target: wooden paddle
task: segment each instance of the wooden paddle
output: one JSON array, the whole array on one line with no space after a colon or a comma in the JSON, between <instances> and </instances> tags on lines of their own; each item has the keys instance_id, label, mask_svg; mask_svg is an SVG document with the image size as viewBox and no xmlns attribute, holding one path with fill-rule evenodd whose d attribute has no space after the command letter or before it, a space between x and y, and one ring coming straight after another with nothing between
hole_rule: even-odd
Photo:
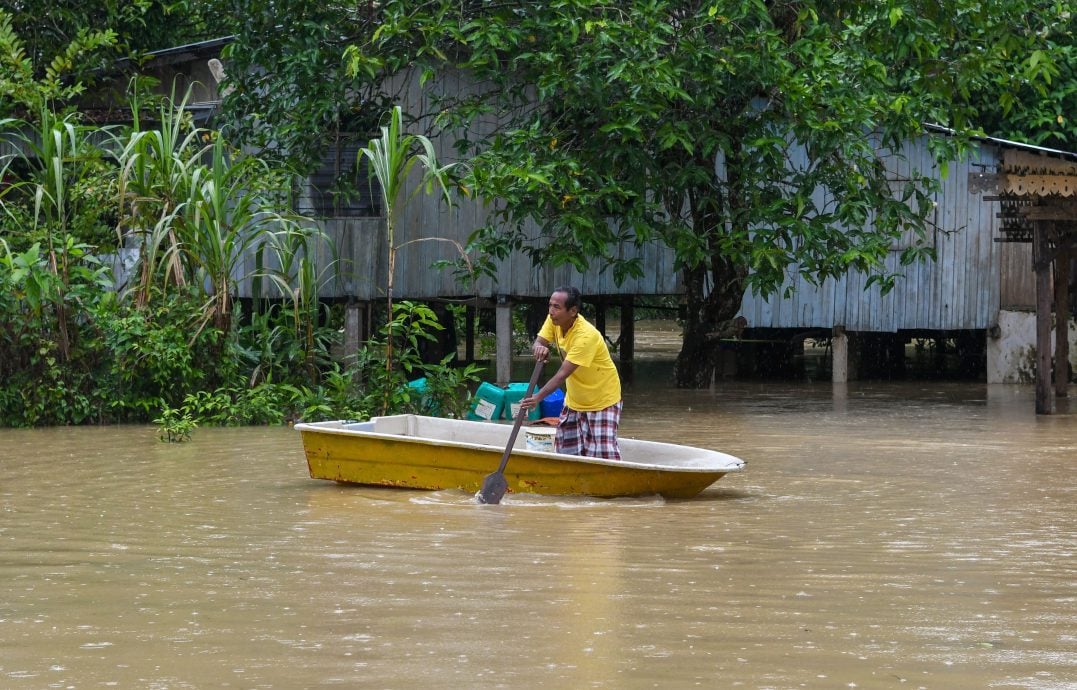
<instances>
[{"instance_id":1,"label":"wooden paddle","mask_svg":"<svg viewBox=\"0 0 1077 690\"><path fill-rule=\"evenodd\" d=\"M509 439L498 469L485 478L481 489L476 497L481 504L499 504L508 487L504 472L523 421L528 412L521 405L517 413ZM535 389L546 360L538 360L536 364L524 396L529 397Z\"/></svg>"}]
</instances>

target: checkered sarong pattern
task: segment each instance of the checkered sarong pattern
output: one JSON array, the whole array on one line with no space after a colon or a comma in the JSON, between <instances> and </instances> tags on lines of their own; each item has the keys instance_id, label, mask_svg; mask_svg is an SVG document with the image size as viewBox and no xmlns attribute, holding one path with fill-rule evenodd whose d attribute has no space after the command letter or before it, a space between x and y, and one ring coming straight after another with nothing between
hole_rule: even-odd
<instances>
[{"instance_id":1,"label":"checkered sarong pattern","mask_svg":"<svg viewBox=\"0 0 1077 690\"><path fill-rule=\"evenodd\" d=\"M617 438L617 434L622 407L622 401L598 411L582 412L563 407L555 438L555 450L560 453L617 460L621 459Z\"/></svg>"}]
</instances>

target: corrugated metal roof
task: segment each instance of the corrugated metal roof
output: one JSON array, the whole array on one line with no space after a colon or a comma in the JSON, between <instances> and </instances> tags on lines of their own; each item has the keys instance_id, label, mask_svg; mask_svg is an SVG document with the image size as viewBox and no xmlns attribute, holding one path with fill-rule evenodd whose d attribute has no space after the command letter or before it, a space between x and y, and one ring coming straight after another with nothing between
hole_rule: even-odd
<instances>
[{"instance_id":1,"label":"corrugated metal roof","mask_svg":"<svg viewBox=\"0 0 1077 690\"><path fill-rule=\"evenodd\" d=\"M972 135L971 139L978 141L991 143L1004 148L1011 148L1048 155L1055 156L1077 161L1077 152L1073 152L1050 148L983 135ZM957 134L955 130L936 124L925 123L924 128L930 132L942 133L953 136Z\"/></svg>"}]
</instances>

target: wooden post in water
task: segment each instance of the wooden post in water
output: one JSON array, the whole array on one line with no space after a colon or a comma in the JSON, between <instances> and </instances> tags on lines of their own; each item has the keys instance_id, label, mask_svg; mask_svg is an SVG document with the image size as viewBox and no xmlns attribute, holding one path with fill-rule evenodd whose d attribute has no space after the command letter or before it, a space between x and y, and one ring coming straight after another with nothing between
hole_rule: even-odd
<instances>
[{"instance_id":1,"label":"wooden post in water","mask_svg":"<svg viewBox=\"0 0 1077 690\"><path fill-rule=\"evenodd\" d=\"M832 330L832 383L848 383L849 348L849 338L843 326L835 326Z\"/></svg>"},{"instance_id":2,"label":"wooden post in water","mask_svg":"<svg viewBox=\"0 0 1077 690\"><path fill-rule=\"evenodd\" d=\"M346 306L345 310L344 339L344 355L349 358L354 356L358 353L363 337L364 309L358 302L349 302Z\"/></svg>"},{"instance_id":3,"label":"wooden post in water","mask_svg":"<svg viewBox=\"0 0 1077 690\"><path fill-rule=\"evenodd\" d=\"M495 322L496 326L496 383L501 386L507 386L511 379L512 343L512 305L507 295L499 295L497 298Z\"/></svg>"},{"instance_id":4,"label":"wooden post in water","mask_svg":"<svg viewBox=\"0 0 1077 690\"><path fill-rule=\"evenodd\" d=\"M1055 270L1054 282L1055 294L1055 329L1056 333L1055 346L1055 362L1054 373L1055 393L1057 397L1067 397L1070 374L1068 326L1070 309L1069 304L1069 287L1071 271L1070 260L1070 251L1062 249L1056 257L1054 262Z\"/></svg>"},{"instance_id":5,"label":"wooden post in water","mask_svg":"<svg viewBox=\"0 0 1077 690\"><path fill-rule=\"evenodd\" d=\"M1051 263L1049 255L1047 221L1034 222L1033 266L1035 273L1036 297L1036 349L1035 407L1037 414L1052 414L1052 402L1050 397L1051 379L1051 323L1052 293L1050 285L1051 273Z\"/></svg>"},{"instance_id":6,"label":"wooden post in water","mask_svg":"<svg viewBox=\"0 0 1077 690\"><path fill-rule=\"evenodd\" d=\"M622 364L629 363L634 360L634 297L631 295L627 295L622 298L620 322L620 334L619 357Z\"/></svg>"},{"instance_id":7,"label":"wooden post in water","mask_svg":"<svg viewBox=\"0 0 1077 690\"><path fill-rule=\"evenodd\" d=\"M622 299L621 305L619 347L618 355L621 368L622 379L628 382L634 382L634 297L626 294Z\"/></svg>"}]
</instances>

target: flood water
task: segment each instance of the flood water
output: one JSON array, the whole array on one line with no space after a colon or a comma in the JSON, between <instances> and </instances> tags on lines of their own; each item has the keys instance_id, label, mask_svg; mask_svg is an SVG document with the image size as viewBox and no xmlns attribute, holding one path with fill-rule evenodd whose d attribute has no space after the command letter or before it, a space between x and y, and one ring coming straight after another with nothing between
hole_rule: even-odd
<instances>
[{"instance_id":1,"label":"flood water","mask_svg":"<svg viewBox=\"0 0 1077 690\"><path fill-rule=\"evenodd\" d=\"M499 506L480 506L461 491L425 492L349 487L308 479L298 433L288 428L198 429L189 444L163 445L152 427L0 430L0 688L690 688L1077 688L1077 413L1036 418L1031 388L968 383L862 384L732 382L712 391L680 391L653 382L627 390L622 435L710 447L738 455L749 463L692 500L509 497Z\"/></svg>"}]
</instances>

